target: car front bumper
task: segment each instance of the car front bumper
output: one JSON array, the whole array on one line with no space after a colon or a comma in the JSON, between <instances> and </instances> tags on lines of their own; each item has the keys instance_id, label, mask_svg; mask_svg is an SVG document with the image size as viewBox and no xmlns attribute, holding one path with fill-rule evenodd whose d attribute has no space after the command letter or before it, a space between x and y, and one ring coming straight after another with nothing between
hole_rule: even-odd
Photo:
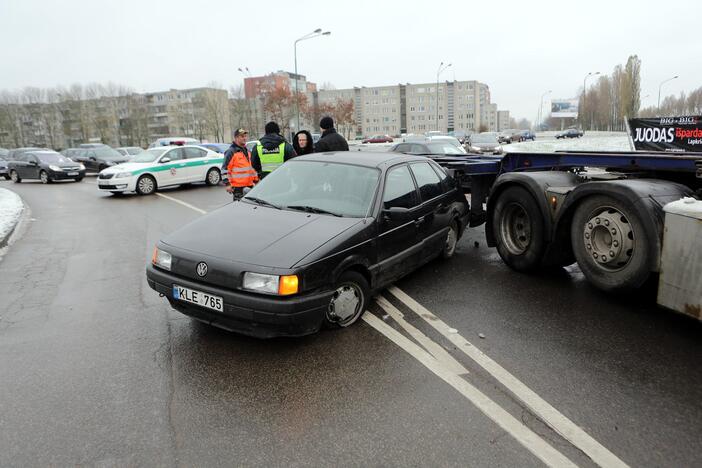
<instances>
[{"instance_id":1,"label":"car front bumper","mask_svg":"<svg viewBox=\"0 0 702 468\"><path fill-rule=\"evenodd\" d=\"M66 171L58 171L48 170L47 172L52 180L72 180L85 177L86 170ZM72 173L74 175L68 175Z\"/></svg>"},{"instance_id":2,"label":"car front bumper","mask_svg":"<svg viewBox=\"0 0 702 468\"><path fill-rule=\"evenodd\" d=\"M135 191L136 187L136 179L132 177L116 179L114 177L109 179L101 179L98 177L97 181L99 190L111 192L128 192Z\"/></svg>"},{"instance_id":3,"label":"car front bumper","mask_svg":"<svg viewBox=\"0 0 702 468\"><path fill-rule=\"evenodd\" d=\"M270 338L284 336L303 336L319 331L333 293L333 291L289 297L266 296L220 288L192 281L148 265L146 270L147 280L150 287L166 297L174 309L203 322L231 331L259 338ZM224 304L224 311L220 312L173 298L173 284L222 297Z\"/></svg>"}]
</instances>

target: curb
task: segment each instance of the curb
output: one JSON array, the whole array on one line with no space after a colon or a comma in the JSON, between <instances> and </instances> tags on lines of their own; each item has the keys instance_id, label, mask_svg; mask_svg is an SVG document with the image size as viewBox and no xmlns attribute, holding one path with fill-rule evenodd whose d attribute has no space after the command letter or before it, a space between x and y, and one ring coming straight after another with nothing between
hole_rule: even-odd
<instances>
[{"instance_id":1,"label":"curb","mask_svg":"<svg viewBox=\"0 0 702 468\"><path fill-rule=\"evenodd\" d=\"M14 192L7 189L0 189L1 190L6 190L11 193L18 197L22 205L18 216L14 220L9 229L4 235L0 236L0 249L6 247L9 243L9 241L23 217L26 212L26 206L24 202L20 196Z\"/></svg>"}]
</instances>

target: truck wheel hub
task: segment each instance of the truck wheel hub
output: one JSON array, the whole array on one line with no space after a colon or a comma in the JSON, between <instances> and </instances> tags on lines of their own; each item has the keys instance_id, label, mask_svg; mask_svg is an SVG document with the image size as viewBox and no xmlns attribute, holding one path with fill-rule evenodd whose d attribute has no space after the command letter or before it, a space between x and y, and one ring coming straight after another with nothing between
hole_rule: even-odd
<instances>
[{"instance_id":1,"label":"truck wheel hub","mask_svg":"<svg viewBox=\"0 0 702 468\"><path fill-rule=\"evenodd\" d=\"M633 253L634 243L634 235L631 225L625 215L613 208L607 208L593 215L585 224L583 232L583 239L586 250L596 263L609 270L617 270L623 268L630 260Z\"/></svg>"}]
</instances>

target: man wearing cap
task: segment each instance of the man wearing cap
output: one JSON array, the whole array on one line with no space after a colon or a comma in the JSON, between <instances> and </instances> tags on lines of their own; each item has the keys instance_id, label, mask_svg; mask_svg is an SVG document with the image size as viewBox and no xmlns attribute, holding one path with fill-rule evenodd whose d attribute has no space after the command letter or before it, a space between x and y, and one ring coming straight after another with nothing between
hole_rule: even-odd
<instances>
[{"instance_id":1,"label":"man wearing cap","mask_svg":"<svg viewBox=\"0 0 702 468\"><path fill-rule=\"evenodd\" d=\"M320 127L323 131L320 140L315 145L315 152L344 151L349 151L349 147L347 142L344 137L335 130L333 120L330 116L325 116L320 121Z\"/></svg>"},{"instance_id":2,"label":"man wearing cap","mask_svg":"<svg viewBox=\"0 0 702 468\"><path fill-rule=\"evenodd\" d=\"M296 156L294 149L280 134L280 128L276 122L270 121L265 126L265 135L260 138L258 145L253 148L251 155L251 159L252 165L258 174L259 178L263 179L270 173L276 169L286 161Z\"/></svg>"},{"instance_id":3,"label":"man wearing cap","mask_svg":"<svg viewBox=\"0 0 702 468\"><path fill-rule=\"evenodd\" d=\"M226 171L228 175L229 185L226 190L233 195L235 200L240 199L243 195L243 191L244 187L252 187L259 179L257 174L251 164L251 159L246 144L248 133L245 129L240 128L235 131L233 144L226 150L224 158L223 167Z\"/></svg>"}]
</instances>

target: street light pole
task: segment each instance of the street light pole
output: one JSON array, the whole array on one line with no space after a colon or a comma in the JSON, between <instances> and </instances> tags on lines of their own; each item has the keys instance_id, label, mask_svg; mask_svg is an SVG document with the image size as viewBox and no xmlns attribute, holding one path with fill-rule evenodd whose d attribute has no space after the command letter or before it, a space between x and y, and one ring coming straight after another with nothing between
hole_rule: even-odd
<instances>
[{"instance_id":1,"label":"street light pole","mask_svg":"<svg viewBox=\"0 0 702 468\"><path fill-rule=\"evenodd\" d=\"M325 35L327 36L332 33L329 31L323 32L319 27L318 29L299 38L294 42L294 57L295 89L295 93L294 98L296 114L296 131L299 131L300 126L299 104L298 99L298 81L297 58L297 54L296 50L298 42L316 37Z\"/></svg>"},{"instance_id":2,"label":"street light pole","mask_svg":"<svg viewBox=\"0 0 702 468\"><path fill-rule=\"evenodd\" d=\"M585 110L586 106L585 107L586 93L586 82L589 77L592 76L600 74L600 72L590 72L585 76L584 80L583 89L583 111Z\"/></svg>"},{"instance_id":3,"label":"street light pole","mask_svg":"<svg viewBox=\"0 0 702 468\"><path fill-rule=\"evenodd\" d=\"M444 62L441 62L437 70L436 87L436 99L435 103L436 109L436 130L439 131L439 78L440 74L448 68L453 65L450 63L444 66Z\"/></svg>"},{"instance_id":4,"label":"street light pole","mask_svg":"<svg viewBox=\"0 0 702 468\"><path fill-rule=\"evenodd\" d=\"M541 126L542 122L542 115L543 101L544 97L552 92L552 90L548 90L541 96L540 105L538 113L538 125Z\"/></svg>"},{"instance_id":5,"label":"street light pole","mask_svg":"<svg viewBox=\"0 0 702 468\"><path fill-rule=\"evenodd\" d=\"M660 103L661 89L663 84L667 82L678 78L678 75L675 76L664 81L660 83L659 87L658 98L658 102L657 109L660 113Z\"/></svg>"}]
</instances>

